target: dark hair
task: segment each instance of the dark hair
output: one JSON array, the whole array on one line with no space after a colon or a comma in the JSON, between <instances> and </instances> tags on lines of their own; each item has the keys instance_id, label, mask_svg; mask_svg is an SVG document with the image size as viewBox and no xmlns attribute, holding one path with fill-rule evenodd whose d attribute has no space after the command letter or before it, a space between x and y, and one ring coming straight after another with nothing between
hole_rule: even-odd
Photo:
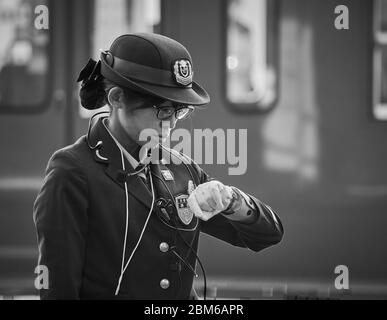
<instances>
[{"instance_id":1,"label":"dark hair","mask_svg":"<svg viewBox=\"0 0 387 320\"><path fill-rule=\"evenodd\" d=\"M106 104L107 96L107 90L109 89L104 82L104 79L100 76L95 82L94 80L92 85L83 85L80 89L79 93L81 104L84 108L89 109L98 109Z\"/></svg>"},{"instance_id":2,"label":"dark hair","mask_svg":"<svg viewBox=\"0 0 387 320\"><path fill-rule=\"evenodd\" d=\"M93 83L93 85L82 86L79 93L81 105L87 109L91 109L91 110L100 108L107 104L110 105L108 99L108 94L110 89L114 87L118 87L122 89L126 98L129 101L149 101L154 104L160 103L164 100L148 94L141 93L125 87L120 86L109 80L100 75Z\"/></svg>"},{"instance_id":3,"label":"dark hair","mask_svg":"<svg viewBox=\"0 0 387 320\"><path fill-rule=\"evenodd\" d=\"M164 99L138 90L120 86L106 78L101 73L101 61L95 61L90 58L87 63L81 71L77 80L77 82L82 81L79 93L81 105L88 110L92 110L100 108L107 104L111 107L108 100L108 94L111 88L118 87L122 89L127 100L134 103L140 101L145 105L148 104L153 104L157 105L162 103Z\"/></svg>"}]
</instances>

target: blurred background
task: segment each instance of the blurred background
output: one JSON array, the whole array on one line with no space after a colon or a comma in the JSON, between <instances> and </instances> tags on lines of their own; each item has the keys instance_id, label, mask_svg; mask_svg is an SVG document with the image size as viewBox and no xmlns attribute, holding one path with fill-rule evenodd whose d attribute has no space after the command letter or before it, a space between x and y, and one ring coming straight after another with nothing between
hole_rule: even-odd
<instances>
[{"instance_id":1,"label":"blurred background","mask_svg":"<svg viewBox=\"0 0 387 320\"><path fill-rule=\"evenodd\" d=\"M43 180L45 167L51 154L85 133L90 115L79 106L77 75L90 56L98 60L100 49L108 49L113 39L120 34L141 31L160 33L172 37L185 45L193 57L196 80L206 88L212 98L209 107L198 112L182 127L199 128L248 129L247 173L243 175L228 175L229 164L202 166L210 175L255 195L273 208L281 218L286 234L280 244L259 253L238 249L205 235L201 236L199 255L205 267L210 293L218 298L259 299L354 299L387 298L387 97L387 0L351 0L190 0L0 0L0 298L34 298L37 293L34 287L37 247L32 215L32 206ZM335 289L335 267L347 265L349 273L349 290ZM335 9L339 4L348 7L349 29L335 29ZM200 290L203 284L200 276L195 285Z\"/></svg>"}]
</instances>

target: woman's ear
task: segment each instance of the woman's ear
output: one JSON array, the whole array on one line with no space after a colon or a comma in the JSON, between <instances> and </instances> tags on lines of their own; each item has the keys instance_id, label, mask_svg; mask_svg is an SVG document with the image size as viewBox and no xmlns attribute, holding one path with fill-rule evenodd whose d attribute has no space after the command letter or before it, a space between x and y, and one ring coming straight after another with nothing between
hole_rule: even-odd
<instances>
[{"instance_id":1,"label":"woman's ear","mask_svg":"<svg viewBox=\"0 0 387 320\"><path fill-rule=\"evenodd\" d=\"M124 90L118 87L114 87L109 90L107 98L110 105L115 107L120 108L124 107Z\"/></svg>"}]
</instances>

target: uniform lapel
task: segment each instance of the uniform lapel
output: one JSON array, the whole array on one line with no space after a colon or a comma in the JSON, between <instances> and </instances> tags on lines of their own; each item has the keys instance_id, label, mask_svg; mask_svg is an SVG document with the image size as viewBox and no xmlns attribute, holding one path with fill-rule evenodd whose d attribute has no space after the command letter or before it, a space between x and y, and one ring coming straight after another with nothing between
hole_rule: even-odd
<instances>
[{"instance_id":1,"label":"uniform lapel","mask_svg":"<svg viewBox=\"0 0 387 320\"><path fill-rule=\"evenodd\" d=\"M105 173L122 188L125 189L125 180L127 183L128 192L148 208L151 208L152 199L152 195L142 179L137 175L129 175L134 172L133 168L126 158L124 156L125 172L122 168L121 152L116 144L107 131L102 122L103 118L100 118L91 129L90 134L90 146L99 146L93 150L94 158L97 162L106 164Z\"/></svg>"}]
</instances>

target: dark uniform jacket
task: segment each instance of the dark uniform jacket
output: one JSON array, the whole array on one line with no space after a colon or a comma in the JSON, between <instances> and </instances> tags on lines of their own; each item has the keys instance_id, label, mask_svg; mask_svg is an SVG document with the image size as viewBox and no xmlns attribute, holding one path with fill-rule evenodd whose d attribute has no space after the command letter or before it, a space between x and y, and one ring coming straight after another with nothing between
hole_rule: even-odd
<instances>
[{"instance_id":1,"label":"dark uniform jacket","mask_svg":"<svg viewBox=\"0 0 387 320\"><path fill-rule=\"evenodd\" d=\"M129 213L125 260L127 262L138 242L152 204L152 190L139 175L127 176L121 167L121 153L99 118L91 129L89 143L93 147L100 141L98 149L89 148L86 137L82 137L74 144L55 152L49 161L44 182L34 205L34 221L36 226L39 248L39 265L47 265L49 272L49 288L40 290L41 299L113 299L121 272L126 216L125 179L127 183ZM194 217L183 222L176 210L188 196L187 187L189 179L197 185L210 179L199 166L179 154L185 161L180 164L150 164L156 201L140 242L123 276L118 298L125 299L189 299L193 282L199 234L203 232L236 246L258 251L277 243L282 239L283 229L279 219L268 206L251 196L258 218L253 224L229 221L224 215L219 214L205 222ZM174 180L166 179L160 170L169 170ZM134 170L125 158L125 167L129 172Z\"/></svg>"}]
</instances>

